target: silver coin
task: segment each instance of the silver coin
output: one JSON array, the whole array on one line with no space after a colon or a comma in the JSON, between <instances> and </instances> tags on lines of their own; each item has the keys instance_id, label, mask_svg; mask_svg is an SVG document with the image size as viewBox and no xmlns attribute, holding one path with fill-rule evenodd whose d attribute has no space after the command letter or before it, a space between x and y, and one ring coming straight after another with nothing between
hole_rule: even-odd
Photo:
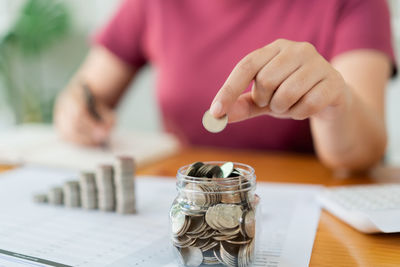
<instances>
[{"instance_id":1,"label":"silver coin","mask_svg":"<svg viewBox=\"0 0 400 267\"><path fill-rule=\"evenodd\" d=\"M211 250L210 249L214 248L219 245L219 242L215 241L213 241L211 242L202 248L200 249L204 252L205 251Z\"/></svg>"},{"instance_id":2,"label":"silver coin","mask_svg":"<svg viewBox=\"0 0 400 267\"><path fill-rule=\"evenodd\" d=\"M210 171L212 167L212 165L204 164L204 165L198 168L196 173L195 176L196 177L206 177L210 178L214 175Z\"/></svg>"},{"instance_id":3,"label":"silver coin","mask_svg":"<svg viewBox=\"0 0 400 267\"><path fill-rule=\"evenodd\" d=\"M205 222L205 221L204 217L191 217L191 223L189 228L188 229L187 234L193 234L195 235L200 233L206 229L207 225Z\"/></svg>"},{"instance_id":4,"label":"silver coin","mask_svg":"<svg viewBox=\"0 0 400 267\"><path fill-rule=\"evenodd\" d=\"M68 181L64 183L63 188L64 202L65 206L70 207L79 207L81 206L80 195L80 189L79 182L77 181Z\"/></svg>"},{"instance_id":5,"label":"silver coin","mask_svg":"<svg viewBox=\"0 0 400 267\"><path fill-rule=\"evenodd\" d=\"M216 231L212 230L208 230L204 231L204 234L200 237L198 238L202 239L206 239L210 238L216 234Z\"/></svg>"},{"instance_id":6,"label":"silver coin","mask_svg":"<svg viewBox=\"0 0 400 267\"><path fill-rule=\"evenodd\" d=\"M184 264L182 256L180 252L180 248L175 246L173 246L174 254L177 255L178 259L180 264L182 265Z\"/></svg>"},{"instance_id":7,"label":"silver coin","mask_svg":"<svg viewBox=\"0 0 400 267\"><path fill-rule=\"evenodd\" d=\"M118 212L116 213L123 214L132 214L136 213L136 206L134 205L130 205L132 206L123 207L117 206L116 211Z\"/></svg>"},{"instance_id":8,"label":"silver coin","mask_svg":"<svg viewBox=\"0 0 400 267\"><path fill-rule=\"evenodd\" d=\"M124 174L131 174L135 172L135 163L133 158L128 156L120 156L116 158L115 163L115 171Z\"/></svg>"},{"instance_id":9,"label":"silver coin","mask_svg":"<svg viewBox=\"0 0 400 267\"><path fill-rule=\"evenodd\" d=\"M251 238L253 238L255 234L255 215L254 211L251 210L247 212L244 218L245 231L247 236Z\"/></svg>"},{"instance_id":10,"label":"silver coin","mask_svg":"<svg viewBox=\"0 0 400 267\"><path fill-rule=\"evenodd\" d=\"M233 251L234 247L227 245L229 244L224 244L222 241L220 244L220 254L221 258L225 265L234 267L238 265L236 263L237 259L235 256L239 255L238 254L238 250L237 252L229 252L228 249Z\"/></svg>"},{"instance_id":11,"label":"silver coin","mask_svg":"<svg viewBox=\"0 0 400 267\"><path fill-rule=\"evenodd\" d=\"M191 246L196 242L196 239L194 238L192 238L186 235L182 235L184 236L173 236L172 239L173 242L176 247L183 248Z\"/></svg>"},{"instance_id":12,"label":"silver coin","mask_svg":"<svg viewBox=\"0 0 400 267\"><path fill-rule=\"evenodd\" d=\"M246 254L248 253L246 253L248 246L246 245L244 245L240 247L238 255L238 267L243 267L247 266L247 261Z\"/></svg>"},{"instance_id":13,"label":"silver coin","mask_svg":"<svg viewBox=\"0 0 400 267\"><path fill-rule=\"evenodd\" d=\"M219 263L219 260L215 257L204 257L203 263L206 265L215 265Z\"/></svg>"},{"instance_id":14,"label":"silver coin","mask_svg":"<svg viewBox=\"0 0 400 267\"><path fill-rule=\"evenodd\" d=\"M225 178L229 177L232 172L233 172L234 168L234 164L231 162L227 162L225 163L220 167L223 173L223 178Z\"/></svg>"},{"instance_id":15,"label":"silver coin","mask_svg":"<svg viewBox=\"0 0 400 267\"><path fill-rule=\"evenodd\" d=\"M230 192L225 193L221 194L221 202L227 204L237 204L241 202L242 201L241 194L236 192L237 193Z\"/></svg>"},{"instance_id":16,"label":"silver coin","mask_svg":"<svg viewBox=\"0 0 400 267\"><path fill-rule=\"evenodd\" d=\"M88 210L95 209L98 207L97 187L96 184L95 177L94 173L90 172L81 172L79 181L81 197L81 204L83 208Z\"/></svg>"},{"instance_id":17,"label":"silver coin","mask_svg":"<svg viewBox=\"0 0 400 267\"><path fill-rule=\"evenodd\" d=\"M95 183L95 174L92 172L81 172L80 175L80 183L83 184L88 184Z\"/></svg>"},{"instance_id":18,"label":"silver coin","mask_svg":"<svg viewBox=\"0 0 400 267\"><path fill-rule=\"evenodd\" d=\"M171 219L171 228L172 232L174 235L178 235L183 229L185 227L186 217L186 215L178 208L176 207L171 210L171 215L170 213Z\"/></svg>"},{"instance_id":19,"label":"silver coin","mask_svg":"<svg viewBox=\"0 0 400 267\"><path fill-rule=\"evenodd\" d=\"M229 229L223 229L219 230L220 233L224 235L231 236L237 235L240 231L240 229L238 226L237 228Z\"/></svg>"},{"instance_id":20,"label":"silver coin","mask_svg":"<svg viewBox=\"0 0 400 267\"><path fill-rule=\"evenodd\" d=\"M135 167L133 158L129 157L117 157L114 170L114 180L115 192L116 208L117 212L121 214L131 214L136 213L136 202L134 177L135 173Z\"/></svg>"},{"instance_id":21,"label":"silver coin","mask_svg":"<svg viewBox=\"0 0 400 267\"><path fill-rule=\"evenodd\" d=\"M199 185L191 183L190 183L185 186L185 196L190 203L192 203L197 206L202 207L209 203L207 201L206 194L201 192L204 192L203 187L202 187Z\"/></svg>"},{"instance_id":22,"label":"silver coin","mask_svg":"<svg viewBox=\"0 0 400 267\"><path fill-rule=\"evenodd\" d=\"M195 176L199 168L205 164L201 162L196 162L192 164L186 169L185 174L187 176Z\"/></svg>"},{"instance_id":23,"label":"silver coin","mask_svg":"<svg viewBox=\"0 0 400 267\"><path fill-rule=\"evenodd\" d=\"M218 229L214 224L214 219L216 215L215 214L214 209L215 211L215 206L208 208L206 214L205 218L208 225L212 228L216 230L218 230Z\"/></svg>"},{"instance_id":24,"label":"silver coin","mask_svg":"<svg viewBox=\"0 0 400 267\"><path fill-rule=\"evenodd\" d=\"M240 205L223 204L219 204L215 206L217 208L218 212L216 212L214 220L217 221L217 224L226 229L229 228L234 228L238 226L239 226L240 220L242 216L242 209Z\"/></svg>"},{"instance_id":25,"label":"silver coin","mask_svg":"<svg viewBox=\"0 0 400 267\"><path fill-rule=\"evenodd\" d=\"M228 121L228 119L227 115L224 115L224 116L220 118L216 118L212 115L211 114L209 110L207 110L204 114L202 120L203 125L206 130L213 133L217 133L222 131L223 130L224 130L227 125Z\"/></svg>"},{"instance_id":26,"label":"silver coin","mask_svg":"<svg viewBox=\"0 0 400 267\"><path fill-rule=\"evenodd\" d=\"M48 202L48 196L45 194L37 194L33 196L33 199L35 203L44 203Z\"/></svg>"},{"instance_id":27,"label":"silver coin","mask_svg":"<svg viewBox=\"0 0 400 267\"><path fill-rule=\"evenodd\" d=\"M214 247L213 252L214 256L216 257L219 262L219 263L224 264L223 260L222 260L220 255L220 251L219 247L215 246L217 247Z\"/></svg>"},{"instance_id":28,"label":"silver coin","mask_svg":"<svg viewBox=\"0 0 400 267\"><path fill-rule=\"evenodd\" d=\"M232 236L226 235L216 235L212 237L214 238L213 239L217 241L222 241L233 240L237 238L239 236L237 235Z\"/></svg>"},{"instance_id":29,"label":"silver coin","mask_svg":"<svg viewBox=\"0 0 400 267\"><path fill-rule=\"evenodd\" d=\"M199 248L203 251L203 248L209 244L211 240L209 239L196 239L196 241L193 245L194 247L198 247Z\"/></svg>"},{"instance_id":30,"label":"silver coin","mask_svg":"<svg viewBox=\"0 0 400 267\"><path fill-rule=\"evenodd\" d=\"M115 211L115 199L114 176L113 165L99 165L96 169L95 181L98 193L98 206L101 211Z\"/></svg>"},{"instance_id":31,"label":"silver coin","mask_svg":"<svg viewBox=\"0 0 400 267\"><path fill-rule=\"evenodd\" d=\"M231 244L240 245L248 244L251 240L252 239L243 239L241 240L236 239L232 240L226 240L226 242Z\"/></svg>"},{"instance_id":32,"label":"silver coin","mask_svg":"<svg viewBox=\"0 0 400 267\"><path fill-rule=\"evenodd\" d=\"M63 191L61 187L54 187L50 189L48 193L48 200L50 204L57 205L62 205L63 203Z\"/></svg>"},{"instance_id":33,"label":"silver coin","mask_svg":"<svg viewBox=\"0 0 400 267\"><path fill-rule=\"evenodd\" d=\"M194 247L188 247L186 248L182 248L181 251L180 250L184 265L190 267L196 267L201 265L203 261L203 255L201 249Z\"/></svg>"}]
</instances>

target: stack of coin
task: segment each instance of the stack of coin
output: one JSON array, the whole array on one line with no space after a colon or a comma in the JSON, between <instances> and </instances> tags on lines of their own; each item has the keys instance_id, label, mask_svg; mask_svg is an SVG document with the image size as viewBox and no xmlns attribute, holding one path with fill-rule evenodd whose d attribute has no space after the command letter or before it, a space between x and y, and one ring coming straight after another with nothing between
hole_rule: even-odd
<instances>
[{"instance_id":1,"label":"stack of coin","mask_svg":"<svg viewBox=\"0 0 400 267\"><path fill-rule=\"evenodd\" d=\"M47 203L48 201L48 195L44 194L35 194L33 197L33 201L36 203Z\"/></svg>"},{"instance_id":2,"label":"stack of coin","mask_svg":"<svg viewBox=\"0 0 400 267\"><path fill-rule=\"evenodd\" d=\"M116 209L118 213L125 214L129 214L136 213L136 205L135 188L134 179L135 169L134 160L130 157L117 157L115 165L115 174L114 178L116 198Z\"/></svg>"},{"instance_id":3,"label":"stack of coin","mask_svg":"<svg viewBox=\"0 0 400 267\"><path fill-rule=\"evenodd\" d=\"M64 203L66 207L80 207L80 189L79 182L77 181L68 181L64 183L63 189L64 199Z\"/></svg>"},{"instance_id":4,"label":"stack of coin","mask_svg":"<svg viewBox=\"0 0 400 267\"><path fill-rule=\"evenodd\" d=\"M99 165L96 171L96 184L98 192L98 206L100 210L105 211L111 211L115 210L115 199L114 176L113 165Z\"/></svg>"},{"instance_id":5,"label":"stack of coin","mask_svg":"<svg viewBox=\"0 0 400 267\"><path fill-rule=\"evenodd\" d=\"M251 196L251 183L240 170L234 168L234 163L228 162L221 166L196 162L187 168L185 174L185 184L180 195L172 206L170 214L172 238L172 242L182 265L187 266L213 265L222 266L236 266L243 267L250 266L254 258L255 218L255 208L257 200Z\"/></svg>"},{"instance_id":6,"label":"stack of coin","mask_svg":"<svg viewBox=\"0 0 400 267\"><path fill-rule=\"evenodd\" d=\"M80 179L79 183L80 185L81 199L82 207L85 209L96 209L97 207L97 189L96 184L95 177L94 173L90 172L82 172L80 175Z\"/></svg>"},{"instance_id":7,"label":"stack of coin","mask_svg":"<svg viewBox=\"0 0 400 267\"><path fill-rule=\"evenodd\" d=\"M54 187L49 190L47 194L37 194L33 196L33 201L37 203L49 203L55 205L64 205L70 207L78 207L82 206L85 209L99 209L103 211L116 211L122 214L131 214L136 213L135 187L134 180L135 169L134 160L130 157L118 157L115 163L115 169L113 165L99 165L96 170L96 173L90 172L81 172L79 181L68 181L61 187ZM204 186L204 190L211 190Z\"/></svg>"},{"instance_id":8,"label":"stack of coin","mask_svg":"<svg viewBox=\"0 0 400 267\"><path fill-rule=\"evenodd\" d=\"M60 187L53 187L48 191L48 195L47 195L49 203L55 205L62 205L63 203L63 189Z\"/></svg>"}]
</instances>

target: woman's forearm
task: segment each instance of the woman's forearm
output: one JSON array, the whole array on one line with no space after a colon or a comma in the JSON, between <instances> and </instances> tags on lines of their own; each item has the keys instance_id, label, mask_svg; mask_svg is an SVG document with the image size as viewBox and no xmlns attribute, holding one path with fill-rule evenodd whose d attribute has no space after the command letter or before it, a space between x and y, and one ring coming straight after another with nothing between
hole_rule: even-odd
<instances>
[{"instance_id":1,"label":"woman's forearm","mask_svg":"<svg viewBox=\"0 0 400 267\"><path fill-rule=\"evenodd\" d=\"M382 115L376 112L365 104L354 92L350 87L347 91L346 104L340 111L335 110L336 114L329 114L331 110L327 110L324 114L311 118L311 127L314 139L314 142L317 154L321 161L330 167L335 169L358 170L364 170L369 168L379 161L383 156L385 151L387 139L384 119Z\"/></svg>"}]
</instances>

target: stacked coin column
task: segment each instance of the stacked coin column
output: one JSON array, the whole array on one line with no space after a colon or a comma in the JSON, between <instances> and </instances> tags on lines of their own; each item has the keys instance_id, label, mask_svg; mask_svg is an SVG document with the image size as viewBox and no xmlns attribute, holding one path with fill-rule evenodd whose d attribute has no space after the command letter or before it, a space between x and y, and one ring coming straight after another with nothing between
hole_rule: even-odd
<instances>
[{"instance_id":1,"label":"stacked coin column","mask_svg":"<svg viewBox=\"0 0 400 267\"><path fill-rule=\"evenodd\" d=\"M63 188L58 186L57 187L53 187L49 190L47 195L48 201L50 204L55 205L63 205L64 203Z\"/></svg>"},{"instance_id":2,"label":"stacked coin column","mask_svg":"<svg viewBox=\"0 0 400 267\"><path fill-rule=\"evenodd\" d=\"M114 168L115 174L114 178L116 198L116 208L118 213L125 214L129 214L136 213L135 182L134 184L135 167L133 159L129 157L118 157L115 164Z\"/></svg>"},{"instance_id":3,"label":"stacked coin column","mask_svg":"<svg viewBox=\"0 0 400 267\"><path fill-rule=\"evenodd\" d=\"M80 189L79 182L75 181L67 181L64 185L63 187L64 203L66 207L80 207Z\"/></svg>"},{"instance_id":4,"label":"stacked coin column","mask_svg":"<svg viewBox=\"0 0 400 267\"><path fill-rule=\"evenodd\" d=\"M97 196L97 191L94 173L90 172L81 172L80 177L79 184L80 182L81 199L81 203L83 208L86 209L96 209L98 205L97 204L98 199Z\"/></svg>"},{"instance_id":5,"label":"stacked coin column","mask_svg":"<svg viewBox=\"0 0 400 267\"><path fill-rule=\"evenodd\" d=\"M96 184L98 192L98 206L100 210L105 211L115 211L115 193L114 186L113 169L112 165L100 165L96 170Z\"/></svg>"}]
</instances>

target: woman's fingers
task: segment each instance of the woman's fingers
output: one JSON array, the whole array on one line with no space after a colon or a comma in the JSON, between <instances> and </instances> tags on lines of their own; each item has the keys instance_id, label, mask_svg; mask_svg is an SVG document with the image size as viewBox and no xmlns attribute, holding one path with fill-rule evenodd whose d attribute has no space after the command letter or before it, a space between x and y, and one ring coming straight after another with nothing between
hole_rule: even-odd
<instances>
[{"instance_id":1,"label":"woman's fingers","mask_svg":"<svg viewBox=\"0 0 400 267\"><path fill-rule=\"evenodd\" d=\"M227 113L235 102L256 76L260 69L279 53L281 48L275 42L270 45L256 50L246 56L236 65L223 85L215 97L210 108L211 114L215 117L220 117Z\"/></svg>"},{"instance_id":2,"label":"woman's fingers","mask_svg":"<svg viewBox=\"0 0 400 267\"><path fill-rule=\"evenodd\" d=\"M116 116L114 110L113 110L109 107L106 105L102 104L98 104L96 108L97 108L98 111L101 118L101 120L100 122L103 128L110 129L114 127L115 123L115 118Z\"/></svg>"},{"instance_id":3,"label":"woman's fingers","mask_svg":"<svg viewBox=\"0 0 400 267\"><path fill-rule=\"evenodd\" d=\"M301 58L290 52L292 51L283 50L266 64L257 74L255 78L254 83L252 90L252 97L255 103L260 107L264 107L269 105L271 98L275 91L280 85L284 81L294 72L300 67L302 63Z\"/></svg>"},{"instance_id":4,"label":"woman's fingers","mask_svg":"<svg viewBox=\"0 0 400 267\"><path fill-rule=\"evenodd\" d=\"M332 67L317 51L314 46L308 43L283 40L278 40L273 43L251 53L241 60L235 67L222 87L217 94L211 106L211 112L216 118L228 113L229 122L239 121L264 114L280 118L304 119L316 114L323 109L334 105L343 86L343 80ZM251 92L242 94L243 92L253 80L254 82Z\"/></svg>"},{"instance_id":5,"label":"woman's fingers","mask_svg":"<svg viewBox=\"0 0 400 267\"><path fill-rule=\"evenodd\" d=\"M272 98L269 104L270 109L276 114L281 114L285 113L304 95L312 88L318 83L322 80L325 75L325 68L318 68L319 64L312 62L303 65L283 81L279 86Z\"/></svg>"},{"instance_id":6,"label":"woman's fingers","mask_svg":"<svg viewBox=\"0 0 400 267\"><path fill-rule=\"evenodd\" d=\"M100 103L96 107L102 119L98 120L93 117L88 110L82 94L76 91L69 90L63 93L57 102L55 109L55 119L57 127L61 136L65 139L72 142L85 145L98 145L105 142L108 138L114 123L114 114L111 109Z\"/></svg>"},{"instance_id":7,"label":"woman's fingers","mask_svg":"<svg viewBox=\"0 0 400 267\"><path fill-rule=\"evenodd\" d=\"M316 114L329 105L330 100L333 98L328 96L332 93L330 82L327 78L318 83L310 90L288 111L288 115L293 119L298 120L303 120L308 118L311 116Z\"/></svg>"},{"instance_id":8,"label":"woman's fingers","mask_svg":"<svg viewBox=\"0 0 400 267\"><path fill-rule=\"evenodd\" d=\"M261 108L253 101L251 93L242 94L235 103L235 109L232 109L228 114L229 122L236 122L262 115L268 115L277 118L291 118L297 120L303 120L315 115L325 109L333 100L339 96L339 91L332 90L333 87L331 79L324 79L316 84L314 86L298 99L298 101L285 112L279 113L274 112L269 106Z\"/></svg>"},{"instance_id":9,"label":"woman's fingers","mask_svg":"<svg viewBox=\"0 0 400 267\"><path fill-rule=\"evenodd\" d=\"M66 111L63 115L58 118L57 119L57 128L61 136L66 140L71 142L80 144L85 145L95 145L96 143L94 138L87 134L87 131L84 130L81 123L77 123L76 121L71 119L74 116L71 113Z\"/></svg>"},{"instance_id":10,"label":"woman's fingers","mask_svg":"<svg viewBox=\"0 0 400 267\"><path fill-rule=\"evenodd\" d=\"M259 107L254 101L252 97L252 92L241 94L234 104L234 108L227 113L228 117L230 123L237 122L251 118L262 115L268 115L277 118L287 118L291 117L286 113L282 114L277 114L272 112L269 106L263 107Z\"/></svg>"},{"instance_id":11,"label":"woman's fingers","mask_svg":"<svg viewBox=\"0 0 400 267\"><path fill-rule=\"evenodd\" d=\"M107 137L107 128L105 127L94 119L87 110L86 107L77 105L73 109L71 106L70 112L67 112L61 119L61 124L63 125L65 136L69 141L75 142L80 144L91 145L95 145L99 144L104 141Z\"/></svg>"}]
</instances>

